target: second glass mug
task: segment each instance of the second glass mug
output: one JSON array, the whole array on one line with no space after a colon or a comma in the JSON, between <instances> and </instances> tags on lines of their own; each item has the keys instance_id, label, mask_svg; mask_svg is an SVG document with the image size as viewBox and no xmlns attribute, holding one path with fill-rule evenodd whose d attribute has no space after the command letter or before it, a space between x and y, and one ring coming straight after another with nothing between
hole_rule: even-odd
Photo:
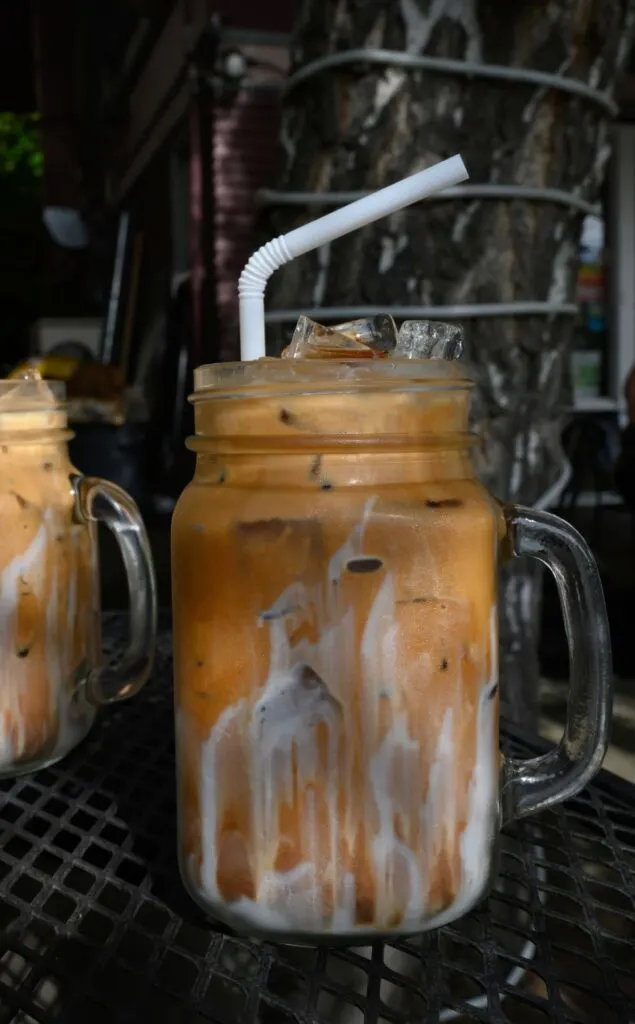
<instances>
[{"instance_id":1,"label":"second glass mug","mask_svg":"<svg viewBox=\"0 0 635 1024\"><path fill-rule=\"evenodd\" d=\"M608 742L612 677L608 625L598 569L584 540L570 525L548 512L498 505L474 476L469 450L468 411L470 384L463 365L441 359L392 364L378 360L340 367L319 361L268 360L257 363L199 367L195 374L196 472L173 513L172 552L180 867L186 888L201 907L236 930L283 942L360 942L437 928L465 914L486 896L495 868L500 823L539 811L578 793L600 767ZM557 748L530 761L501 760L499 741L497 574L499 559L518 555L535 557L550 568L557 582L569 640L571 679L565 735Z\"/></svg>"},{"instance_id":2,"label":"second glass mug","mask_svg":"<svg viewBox=\"0 0 635 1024\"><path fill-rule=\"evenodd\" d=\"M80 476L69 461L67 417L60 401L63 385L50 385L34 379L0 381L0 712L0 779L38 770L63 758L87 735L99 707L134 695L147 680L153 660L157 615L154 570L146 532L135 503L122 489L106 481ZM102 665L97 522L106 524L117 539L127 575L130 595L130 644L119 665Z\"/></svg>"}]
</instances>

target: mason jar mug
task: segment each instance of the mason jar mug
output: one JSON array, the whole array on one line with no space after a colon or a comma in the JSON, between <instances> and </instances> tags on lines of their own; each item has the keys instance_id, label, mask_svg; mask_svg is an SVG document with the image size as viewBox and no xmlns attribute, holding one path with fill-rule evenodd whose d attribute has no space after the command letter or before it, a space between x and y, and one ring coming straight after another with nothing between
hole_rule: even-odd
<instances>
[{"instance_id":1,"label":"mason jar mug","mask_svg":"<svg viewBox=\"0 0 635 1024\"><path fill-rule=\"evenodd\" d=\"M498 504L473 475L468 428L469 382L461 365L452 361L327 363L319 360L263 360L252 363L201 367L195 374L196 472L174 510L172 553L180 868L187 888L203 909L241 931L287 942L361 942L440 927L469 911L487 893L494 867L498 832L502 819L529 814L578 793L599 768L607 745L611 672L607 620L597 567L582 537L554 514ZM500 561L518 554L537 558L551 569L558 585L570 644L572 678L565 738L551 753L529 762L502 760L499 750L497 573Z\"/></svg>"},{"instance_id":2,"label":"mason jar mug","mask_svg":"<svg viewBox=\"0 0 635 1024\"><path fill-rule=\"evenodd\" d=\"M59 389L33 376L24 380L0 380L0 779L35 770L60 760L85 737L100 706L135 694L147 679L152 665L156 626L156 589L152 559L145 529L136 505L124 491L106 481L80 476L70 464L66 445L70 435ZM99 574L96 523L103 522L112 530L121 550L130 588L130 646L119 665L103 665L101 651Z\"/></svg>"}]
</instances>

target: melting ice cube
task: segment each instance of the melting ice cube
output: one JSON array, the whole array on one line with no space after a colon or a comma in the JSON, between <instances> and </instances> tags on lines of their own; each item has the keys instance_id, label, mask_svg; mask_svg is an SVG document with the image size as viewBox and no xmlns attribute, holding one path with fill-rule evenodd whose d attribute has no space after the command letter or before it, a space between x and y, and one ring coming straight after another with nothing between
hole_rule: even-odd
<instances>
[{"instance_id":1,"label":"melting ice cube","mask_svg":"<svg viewBox=\"0 0 635 1024\"><path fill-rule=\"evenodd\" d=\"M364 318L337 325L334 330L368 346L375 351L387 355L394 350L397 340L398 334L395 322L389 314L379 314L372 317Z\"/></svg>"},{"instance_id":2,"label":"melting ice cube","mask_svg":"<svg viewBox=\"0 0 635 1024\"><path fill-rule=\"evenodd\" d=\"M451 359L459 359L463 349L463 330L459 325L441 322L418 320L404 322L399 330L394 355L401 358L420 359L424 358Z\"/></svg>"},{"instance_id":3,"label":"melting ice cube","mask_svg":"<svg viewBox=\"0 0 635 1024\"><path fill-rule=\"evenodd\" d=\"M392 317L383 314L374 317L356 320L333 327L326 327L315 322L305 316L301 316L298 320L291 343L283 353L285 358L350 358L354 359L383 357L393 351L397 337L397 331Z\"/></svg>"}]
</instances>

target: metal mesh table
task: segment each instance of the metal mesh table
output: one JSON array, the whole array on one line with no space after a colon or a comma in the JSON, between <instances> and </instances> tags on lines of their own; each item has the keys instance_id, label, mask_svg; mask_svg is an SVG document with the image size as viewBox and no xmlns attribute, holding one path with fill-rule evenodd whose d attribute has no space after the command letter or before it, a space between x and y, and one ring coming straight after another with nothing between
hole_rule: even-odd
<instances>
[{"instance_id":1,"label":"metal mesh table","mask_svg":"<svg viewBox=\"0 0 635 1024\"><path fill-rule=\"evenodd\" d=\"M455 1020L540 1024L545 1021L609 1024L635 1021L635 789L606 774L575 801L505 833L498 883L489 901L452 928L387 945L337 950L285 949L239 939L205 921L181 889L176 866L170 642L167 629L162 632L154 677L142 696L105 714L84 746L58 767L0 785L0 1024L26 1024L54 1021L66 1024L207 1024L427 1024ZM504 739L509 751L527 757L539 746L517 733ZM116 616L107 622L111 643L117 645L122 623Z\"/></svg>"}]
</instances>

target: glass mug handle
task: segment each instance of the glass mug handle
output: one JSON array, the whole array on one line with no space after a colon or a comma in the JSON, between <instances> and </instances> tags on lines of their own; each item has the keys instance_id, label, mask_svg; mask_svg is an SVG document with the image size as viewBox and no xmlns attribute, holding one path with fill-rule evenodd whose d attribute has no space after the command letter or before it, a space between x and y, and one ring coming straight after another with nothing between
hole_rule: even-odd
<instances>
[{"instance_id":1,"label":"glass mug handle","mask_svg":"<svg viewBox=\"0 0 635 1024\"><path fill-rule=\"evenodd\" d=\"M503 788L503 814L506 819L527 816L570 798L579 792L599 770L609 743L612 702L612 664L609 627L601 579L593 554L582 536L569 523L550 513L518 506L504 508L507 529L504 547L504 554L533 557L548 567L555 579L562 608L569 649L570 679L564 735L558 746L544 755L527 760L506 759Z\"/></svg>"},{"instance_id":2,"label":"glass mug handle","mask_svg":"<svg viewBox=\"0 0 635 1024\"><path fill-rule=\"evenodd\" d=\"M87 685L87 696L94 704L105 705L129 698L138 692L148 679L152 665L156 640L157 618L157 594L155 574L151 551L145 527L136 503L125 491L110 482L98 478L78 476L71 478L75 499L75 518L82 523L102 522L111 530L118 544L126 572L130 603L129 621L130 637L128 649L118 664L95 669L90 672Z\"/></svg>"}]
</instances>

